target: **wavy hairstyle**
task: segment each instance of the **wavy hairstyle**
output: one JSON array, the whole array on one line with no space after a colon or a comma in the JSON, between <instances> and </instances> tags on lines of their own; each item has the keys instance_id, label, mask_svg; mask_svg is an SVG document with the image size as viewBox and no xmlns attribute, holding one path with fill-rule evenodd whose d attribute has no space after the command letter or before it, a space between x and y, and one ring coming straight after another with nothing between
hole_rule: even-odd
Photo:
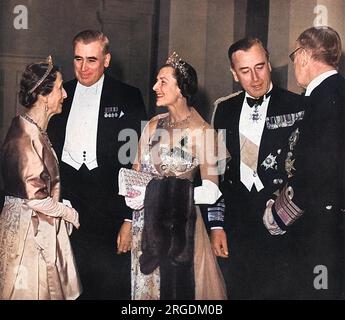
<instances>
[{"instance_id":1,"label":"wavy hairstyle","mask_svg":"<svg viewBox=\"0 0 345 320\"><path fill-rule=\"evenodd\" d=\"M180 69L172 65L167 63L162 67L172 67L174 70L174 77L176 78L177 84L181 92L182 96L186 98L187 104L188 106L192 107L195 103L198 90L198 81L197 74L195 70L191 65L181 59L179 63L183 64L184 72L183 74Z\"/></svg>"},{"instance_id":2,"label":"wavy hairstyle","mask_svg":"<svg viewBox=\"0 0 345 320\"><path fill-rule=\"evenodd\" d=\"M27 66L22 75L21 81L20 82L19 101L25 108L30 108L38 99L38 95L46 96L52 92L57 76L57 72L60 71L59 67L54 65L48 75L38 87L32 92L29 91L34 87L42 78L46 72L49 66L49 64L45 62L38 63L33 63Z\"/></svg>"}]
</instances>

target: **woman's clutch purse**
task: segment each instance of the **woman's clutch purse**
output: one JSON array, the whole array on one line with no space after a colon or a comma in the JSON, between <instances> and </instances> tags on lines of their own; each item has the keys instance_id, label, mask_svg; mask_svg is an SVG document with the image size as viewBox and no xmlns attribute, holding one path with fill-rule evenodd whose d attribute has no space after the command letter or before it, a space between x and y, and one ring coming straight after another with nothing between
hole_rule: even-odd
<instances>
[{"instance_id":1,"label":"woman's clutch purse","mask_svg":"<svg viewBox=\"0 0 345 320\"><path fill-rule=\"evenodd\" d=\"M146 187L153 177L151 174L138 171L132 169L122 168L119 170L118 181L119 191L119 195L131 197L135 197L141 194L141 192L140 191L135 189L135 186Z\"/></svg>"}]
</instances>

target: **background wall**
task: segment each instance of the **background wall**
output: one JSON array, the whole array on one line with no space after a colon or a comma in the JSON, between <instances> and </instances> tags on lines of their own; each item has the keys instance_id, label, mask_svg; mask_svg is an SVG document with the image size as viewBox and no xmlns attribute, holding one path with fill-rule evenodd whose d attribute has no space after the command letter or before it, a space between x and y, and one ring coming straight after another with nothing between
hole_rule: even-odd
<instances>
[{"instance_id":1,"label":"background wall","mask_svg":"<svg viewBox=\"0 0 345 320\"><path fill-rule=\"evenodd\" d=\"M210 119L213 109L213 101L238 89L230 74L227 50L230 44L241 37L252 35L260 37L270 51L273 70L273 78L276 83L295 92L301 92L295 83L292 66L287 58L299 33L310 26L326 24L335 28L340 34L345 44L345 0L59 0L0 0L0 143L2 142L11 120L21 109L17 101L18 85L22 70L29 62L38 61L51 54L57 64L61 66L65 80L73 79L71 40L76 33L85 28L94 28L103 30L109 37L111 42L112 62L108 72L113 76L140 88L144 96L148 111L154 112L154 97L151 90L158 69L165 61L169 53L176 51L197 70L200 86L198 106L206 119Z\"/></svg>"}]
</instances>

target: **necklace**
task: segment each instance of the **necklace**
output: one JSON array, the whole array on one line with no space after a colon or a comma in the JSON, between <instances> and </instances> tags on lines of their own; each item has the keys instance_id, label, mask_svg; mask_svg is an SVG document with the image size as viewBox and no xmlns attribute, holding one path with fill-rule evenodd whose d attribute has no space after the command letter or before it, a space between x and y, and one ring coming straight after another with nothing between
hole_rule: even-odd
<instances>
[{"instance_id":1,"label":"necklace","mask_svg":"<svg viewBox=\"0 0 345 320\"><path fill-rule=\"evenodd\" d=\"M25 113L21 115L24 119L33 124L36 126L41 134L45 139L49 145L51 147L52 147L52 143L51 143L49 138L47 132L40 127L27 113Z\"/></svg>"},{"instance_id":2,"label":"necklace","mask_svg":"<svg viewBox=\"0 0 345 320\"><path fill-rule=\"evenodd\" d=\"M172 121L168 120L168 116L164 124L165 127L168 128L174 128L178 126L183 126L189 123L189 121L191 117L191 112L186 118L179 121Z\"/></svg>"}]
</instances>

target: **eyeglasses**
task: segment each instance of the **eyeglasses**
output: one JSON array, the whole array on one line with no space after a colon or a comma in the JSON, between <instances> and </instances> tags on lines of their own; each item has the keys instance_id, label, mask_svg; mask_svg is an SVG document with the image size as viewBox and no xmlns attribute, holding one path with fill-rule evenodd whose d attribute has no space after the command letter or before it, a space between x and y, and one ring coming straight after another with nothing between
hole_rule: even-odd
<instances>
[{"instance_id":1,"label":"eyeglasses","mask_svg":"<svg viewBox=\"0 0 345 320\"><path fill-rule=\"evenodd\" d=\"M303 47L299 47L297 48L290 54L289 55L290 60L293 62L294 62L295 57L295 53L299 51L297 50L303 49Z\"/></svg>"}]
</instances>

